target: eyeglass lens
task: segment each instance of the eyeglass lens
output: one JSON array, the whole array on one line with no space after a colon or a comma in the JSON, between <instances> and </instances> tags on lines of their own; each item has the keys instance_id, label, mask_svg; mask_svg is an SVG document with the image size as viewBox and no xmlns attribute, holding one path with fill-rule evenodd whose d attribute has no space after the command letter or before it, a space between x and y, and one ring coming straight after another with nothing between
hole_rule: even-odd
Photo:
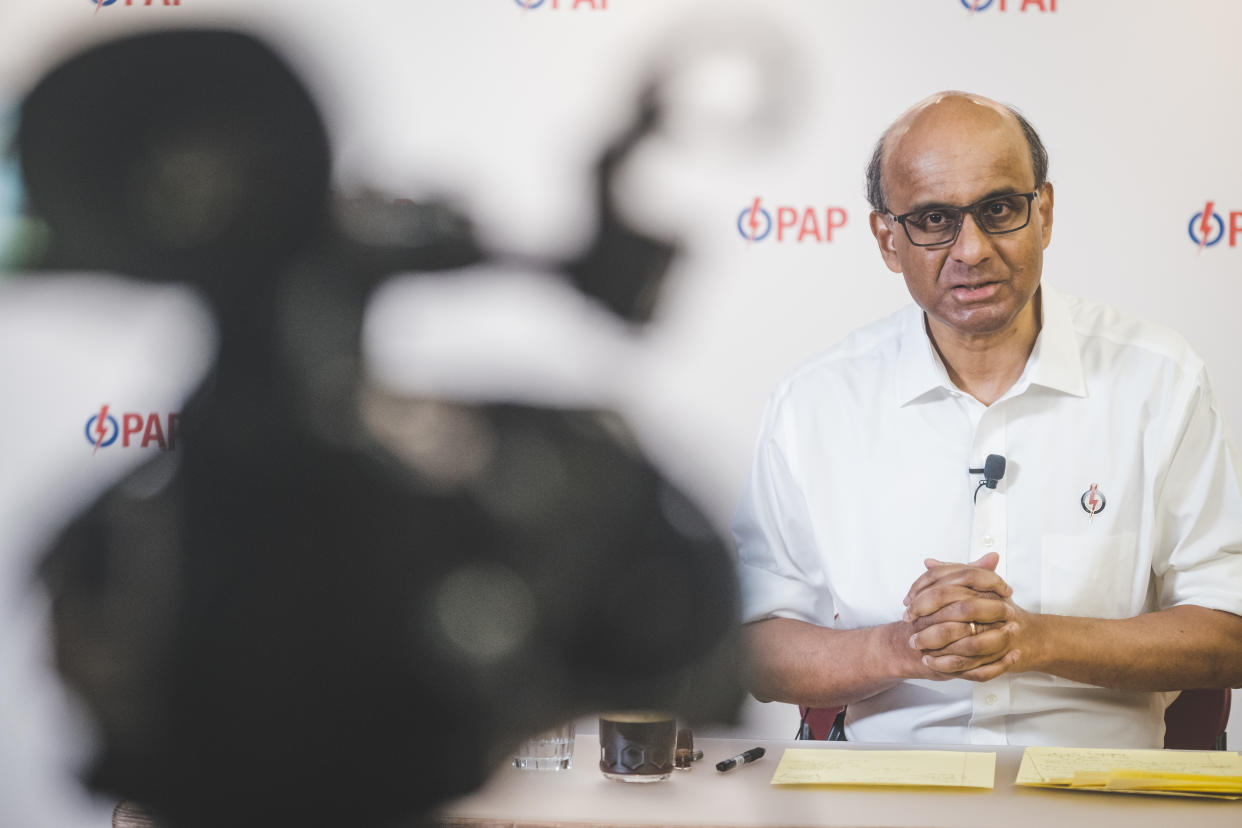
<instances>
[{"instance_id":1,"label":"eyeglass lens","mask_svg":"<svg viewBox=\"0 0 1242 828\"><path fill-rule=\"evenodd\" d=\"M980 228L991 234L1011 232L1025 226L1029 219L1030 199L1023 195L1015 194L988 199L966 208L944 207L935 207L906 216L904 223L912 243L928 245L950 242L956 236L965 212L971 212Z\"/></svg>"}]
</instances>

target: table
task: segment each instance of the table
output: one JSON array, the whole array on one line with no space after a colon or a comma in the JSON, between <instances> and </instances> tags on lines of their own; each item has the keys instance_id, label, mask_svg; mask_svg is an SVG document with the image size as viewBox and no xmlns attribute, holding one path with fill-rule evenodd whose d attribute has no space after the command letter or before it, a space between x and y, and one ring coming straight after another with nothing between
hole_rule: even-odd
<instances>
[{"instance_id":1,"label":"table","mask_svg":"<svg viewBox=\"0 0 1242 828\"><path fill-rule=\"evenodd\" d=\"M499 768L482 789L441 809L438 822L446 828L488 828L593 825L696 826L748 826L884 828L1099 828L1104 825L1131 828L1226 828L1242 827L1242 801L1213 801L1165 797L1016 788L1013 783L1023 750L1020 746L942 746L947 749L997 752L996 784L993 790L882 789L772 787L769 782L785 747L836 749L908 749L915 746L817 742L696 739L696 747L705 751L703 760L664 783L630 784L607 780L598 771L599 744L596 735L577 736L573 766L570 771L524 771L509 767ZM715 762L762 744L768 754L758 762L724 774L714 771Z\"/></svg>"}]
</instances>

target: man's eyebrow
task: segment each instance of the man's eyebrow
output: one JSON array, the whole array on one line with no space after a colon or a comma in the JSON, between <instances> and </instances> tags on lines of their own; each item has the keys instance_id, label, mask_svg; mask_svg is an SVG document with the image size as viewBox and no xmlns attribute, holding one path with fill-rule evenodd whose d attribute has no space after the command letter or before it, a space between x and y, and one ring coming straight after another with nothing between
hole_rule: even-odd
<instances>
[{"instance_id":1,"label":"man's eyebrow","mask_svg":"<svg viewBox=\"0 0 1242 828\"><path fill-rule=\"evenodd\" d=\"M916 204L907 210L905 214L936 209L952 209L957 210L970 205L954 205L943 202L928 201ZM994 189L975 201L974 204L996 197L1024 192L1013 186L1007 186Z\"/></svg>"}]
</instances>

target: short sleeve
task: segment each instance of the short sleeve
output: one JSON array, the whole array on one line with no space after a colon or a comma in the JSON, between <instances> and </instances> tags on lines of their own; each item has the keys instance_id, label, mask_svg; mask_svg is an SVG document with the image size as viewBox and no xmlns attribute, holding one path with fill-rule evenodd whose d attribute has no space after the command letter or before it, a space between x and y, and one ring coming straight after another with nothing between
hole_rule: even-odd
<instances>
[{"instance_id":1,"label":"short sleeve","mask_svg":"<svg viewBox=\"0 0 1242 828\"><path fill-rule=\"evenodd\" d=\"M1160 580L1160 608L1191 604L1242 615L1242 493L1237 456L1204 374L1201 370L1171 440L1172 450L1166 474L1157 494L1157 536L1152 570Z\"/></svg>"},{"instance_id":2,"label":"short sleeve","mask_svg":"<svg viewBox=\"0 0 1242 828\"><path fill-rule=\"evenodd\" d=\"M768 617L786 617L826 626L832 625L833 608L803 491L786 460L791 434L781 415L781 397L776 394L768 404L758 442L754 463L735 514L732 529L738 552L743 621L748 622Z\"/></svg>"}]
</instances>

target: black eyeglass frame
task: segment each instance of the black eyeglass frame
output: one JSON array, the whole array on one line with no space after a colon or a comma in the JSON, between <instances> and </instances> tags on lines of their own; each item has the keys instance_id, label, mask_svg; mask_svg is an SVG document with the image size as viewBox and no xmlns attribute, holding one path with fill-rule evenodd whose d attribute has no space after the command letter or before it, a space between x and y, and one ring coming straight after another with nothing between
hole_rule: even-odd
<instances>
[{"instance_id":1,"label":"black eyeglass frame","mask_svg":"<svg viewBox=\"0 0 1242 828\"><path fill-rule=\"evenodd\" d=\"M953 244L959 235L966 214L969 213L974 219L977 227L989 235L1002 235L1016 232L1028 226L1033 208L1033 200L1039 193L1039 189L1024 193L1008 193L989 196L971 204L963 206L943 205L926 207L900 215L885 210L893 219L901 224L911 244L920 247L939 247ZM906 221L910 216L936 210L957 210L958 217L951 237L943 241L919 243L913 239ZM1025 221L1019 226L1005 230L993 231L988 229L980 218L980 211L983 206L998 199L1011 198L1016 196L1026 198L1027 212Z\"/></svg>"}]
</instances>

